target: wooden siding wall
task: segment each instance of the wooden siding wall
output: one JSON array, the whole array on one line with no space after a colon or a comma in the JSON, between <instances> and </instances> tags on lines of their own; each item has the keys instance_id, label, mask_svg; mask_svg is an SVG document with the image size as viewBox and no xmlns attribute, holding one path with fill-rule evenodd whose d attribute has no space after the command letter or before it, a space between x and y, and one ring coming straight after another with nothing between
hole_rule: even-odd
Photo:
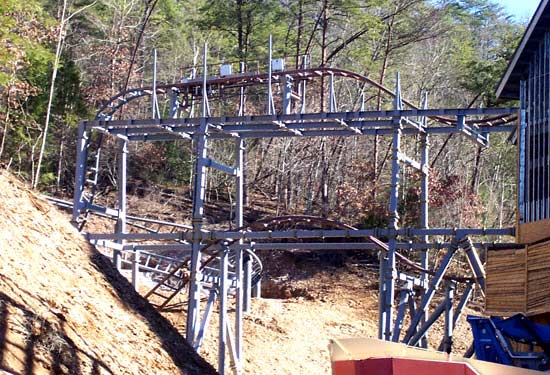
<instances>
[{"instance_id":1,"label":"wooden siding wall","mask_svg":"<svg viewBox=\"0 0 550 375\"><path fill-rule=\"evenodd\" d=\"M486 314L508 316L518 313L523 313L527 315L534 315L550 313L550 240L542 243L527 246L523 249L488 251L486 268L487 276L486 299Z\"/></svg>"},{"instance_id":2,"label":"wooden siding wall","mask_svg":"<svg viewBox=\"0 0 550 375\"><path fill-rule=\"evenodd\" d=\"M527 309L526 313L530 315L538 314L542 314L546 312L550 312L550 241L535 245L531 245L527 247L526 273L527 283L527 297L526 299Z\"/></svg>"},{"instance_id":3,"label":"wooden siding wall","mask_svg":"<svg viewBox=\"0 0 550 375\"><path fill-rule=\"evenodd\" d=\"M487 255L486 274L486 290L485 307L486 313L493 315L504 315L508 316L525 311L526 305L525 293L526 291L525 274L526 258L526 249L510 250L488 251Z\"/></svg>"},{"instance_id":4,"label":"wooden siding wall","mask_svg":"<svg viewBox=\"0 0 550 375\"><path fill-rule=\"evenodd\" d=\"M542 220L518 225L516 231L517 242L523 244L533 243L539 241L550 238L550 219Z\"/></svg>"}]
</instances>

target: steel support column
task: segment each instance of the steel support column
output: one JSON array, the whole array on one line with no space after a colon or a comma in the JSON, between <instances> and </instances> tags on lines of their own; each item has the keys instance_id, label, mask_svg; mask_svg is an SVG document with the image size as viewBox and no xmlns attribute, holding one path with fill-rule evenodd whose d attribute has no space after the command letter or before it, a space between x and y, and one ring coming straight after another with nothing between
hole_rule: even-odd
<instances>
[{"instance_id":1,"label":"steel support column","mask_svg":"<svg viewBox=\"0 0 550 375\"><path fill-rule=\"evenodd\" d=\"M445 303L445 328L444 333L445 345L445 349L444 351L450 354L452 350L453 340L452 335L453 337L454 324L453 313L454 291L455 293L456 284L454 281L450 281L447 286L447 293Z\"/></svg>"},{"instance_id":2,"label":"steel support column","mask_svg":"<svg viewBox=\"0 0 550 375\"><path fill-rule=\"evenodd\" d=\"M449 266L451 261L455 254L458 248L458 241L455 237L452 242L443 258L439 267L431 281L429 289L423 297L421 302L414 316L411 320L411 323L403 342L409 345L415 345L418 341L410 340L420 322L424 317L427 310L443 278L443 277Z\"/></svg>"},{"instance_id":3,"label":"steel support column","mask_svg":"<svg viewBox=\"0 0 550 375\"><path fill-rule=\"evenodd\" d=\"M413 288L413 280L407 280L403 285L400 292L400 298L398 306L397 316L396 317L395 324L392 341L394 342L398 342L401 331L403 324L403 322L408 304L408 299L413 298L411 295Z\"/></svg>"},{"instance_id":4,"label":"steel support column","mask_svg":"<svg viewBox=\"0 0 550 375\"><path fill-rule=\"evenodd\" d=\"M219 326L218 349L218 371L220 375L225 375L225 370L226 354L228 334L228 316L227 312L228 304L227 306L228 298L228 255L229 249L224 244L220 253L219 275Z\"/></svg>"},{"instance_id":5,"label":"steel support column","mask_svg":"<svg viewBox=\"0 0 550 375\"><path fill-rule=\"evenodd\" d=\"M526 210L528 203L526 199L525 181L526 177L526 132L527 128L526 115L527 111L526 94L526 81L522 80L520 83L520 102L518 138L517 144L518 146L519 162L518 169L518 217L516 220L521 224L528 221Z\"/></svg>"},{"instance_id":6,"label":"steel support column","mask_svg":"<svg viewBox=\"0 0 550 375\"><path fill-rule=\"evenodd\" d=\"M85 124L81 122L78 127L78 140L76 148L75 178L74 194L73 199L72 222L74 226L78 226L78 220L82 209L84 205L83 198L84 188L86 176L87 154L89 139Z\"/></svg>"},{"instance_id":7,"label":"steel support column","mask_svg":"<svg viewBox=\"0 0 550 375\"><path fill-rule=\"evenodd\" d=\"M208 124L208 109L206 81L207 81L207 48L206 44L204 48L203 63L202 109L199 132L194 135L194 139L196 146L195 154L196 158L194 171L192 221L193 231L191 264L191 268L189 284L189 296L186 327L186 339L193 346L197 332L199 322L200 308L201 284L201 232L203 224L204 204L206 185L207 138Z\"/></svg>"},{"instance_id":8,"label":"steel support column","mask_svg":"<svg viewBox=\"0 0 550 375\"><path fill-rule=\"evenodd\" d=\"M243 289L244 269L244 251L242 246L235 250L237 252L236 263L236 282L235 327L235 348L238 364L242 364L242 348L244 299ZM235 224L238 229L244 226L243 214L244 202L243 203L244 191L244 159L245 151L244 140L240 138L235 141L236 153L236 166L237 174L236 178L235 217ZM238 245L243 245L243 241L241 238ZM240 368L237 368L238 372L240 372Z\"/></svg>"},{"instance_id":9,"label":"steel support column","mask_svg":"<svg viewBox=\"0 0 550 375\"><path fill-rule=\"evenodd\" d=\"M179 106L180 104L178 98L180 91L176 88L172 88L171 91L170 104L170 108L169 117L173 119L174 119L178 118L179 114Z\"/></svg>"},{"instance_id":10,"label":"steel support column","mask_svg":"<svg viewBox=\"0 0 550 375\"><path fill-rule=\"evenodd\" d=\"M156 93L157 85L157 51L155 48L153 51L153 71L152 94L151 98L152 112L152 118L155 119L161 118L158 104L157 91Z\"/></svg>"},{"instance_id":11,"label":"steel support column","mask_svg":"<svg viewBox=\"0 0 550 375\"><path fill-rule=\"evenodd\" d=\"M398 206L399 200L399 176L401 170L399 160L401 137L402 126L401 122L402 118L398 117L394 119L394 125L392 147L392 156L391 187L389 213L390 215L389 227L390 231L390 238L388 244L388 250L385 261L381 259L385 264L380 275L381 281L384 284L383 297L380 302L383 304L381 321L382 325L378 329L383 329L383 333L378 335L383 336L383 339L388 341L392 340L393 316L395 289L395 277L397 233L399 222ZM394 109L398 110L402 109L400 82L399 73L396 76L396 87Z\"/></svg>"},{"instance_id":12,"label":"steel support column","mask_svg":"<svg viewBox=\"0 0 550 375\"><path fill-rule=\"evenodd\" d=\"M115 233L120 234L126 234L127 232L126 222L127 204L127 167L128 145L127 141L120 139L118 141L119 150L118 177L117 185L118 183L118 215ZM121 271L121 254L120 250L113 250L113 262L117 270ZM117 240L117 242L123 245L125 242L122 238L121 240Z\"/></svg>"},{"instance_id":13,"label":"steel support column","mask_svg":"<svg viewBox=\"0 0 550 375\"><path fill-rule=\"evenodd\" d=\"M272 37L273 36L269 35L268 44L268 72L267 89L268 93L267 100L268 101L267 106L267 113L270 115L275 114L275 109L273 97L272 86Z\"/></svg>"},{"instance_id":14,"label":"steel support column","mask_svg":"<svg viewBox=\"0 0 550 375\"><path fill-rule=\"evenodd\" d=\"M194 347L195 351L199 352L202 346L203 341L205 333L207 330L209 325L213 310L213 306L217 298L218 291L215 289L211 289L210 292L208 301L205 308L204 314L196 340L193 347Z\"/></svg>"},{"instance_id":15,"label":"steel support column","mask_svg":"<svg viewBox=\"0 0 550 375\"><path fill-rule=\"evenodd\" d=\"M285 80L283 94L283 109L282 113L285 114L290 114L292 109L292 89L294 84L293 82L293 78L289 75L285 75Z\"/></svg>"},{"instance_id":16,"label":"steel support column","mask_svg":"<svg viewBox=\"0 0 550 375\"><path fill-rule=\"evenodd\" d=\"M463 293L457 306L454 310L452 321L452 325L453 329L456 327L458 320L462 314L465 307L471 297L475 284L469 282L466 288ZM441 341L438 350L441 351L445 351L446 340L445 336Z\"/></svg>"},{"instance_id":17,"label":"steel support column","mask_svg":"<svg viewBox=\"0 0 550 375\"><path fill-rule=\"evenodd\" d=\"M428 133L420 133L421 174L421 189L420 212L420 227L423 229L429 229L429 144ZM423 249L421 253L421 267L425 269L429 269L429 254L428 249ZM423 272L421 277L423 282L422 296L426 293L429 282L429 277L427 273ZM427 109L428 105L428 98L427 93L423 93L423 98L422 109ZM426 348L428 347L427 333L421 340L421 347ZM420 122L423 128L427 128L427 117L423 116ZM429 316L427 310L420 324L424 324ZM426 234L420 239L424 243L428 243L429 238Z\"/></svg>"},{"instance_id":18,"label":"steel support column","mask_svg":"<svg viewBox=\"0 0 550 375\"><path fill-rule=\"evenodd\" d=\"M139 292L139 282L140 274L139 276L140 268L140 263L141 251L137 249L134 249L133 253L132 268L132 274L131 276L132 284L135 290Z\"/></svg>"}]
</instances>

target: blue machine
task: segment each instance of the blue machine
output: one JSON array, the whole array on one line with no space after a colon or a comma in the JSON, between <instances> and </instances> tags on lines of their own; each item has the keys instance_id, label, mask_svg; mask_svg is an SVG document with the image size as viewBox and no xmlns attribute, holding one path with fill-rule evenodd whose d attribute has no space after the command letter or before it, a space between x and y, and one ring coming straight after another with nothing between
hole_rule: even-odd
<instances>
[{"instance_id":1,"label":"blue machine","mask_svg":"<svg viewBox=\"0 0 550 375\"><path fill-rule=\"evenodd\" d=\"M518 314L506 319L502 319L497 317L486 318L469 315L466 320L471 324L474 340L473 345L477 359L497 363L541 371L548 370L549 366L550 350L550 326L534 323L522 314ZM529 345L529 352L515 352L511 345L511 340ZM539 347L541 351L535 351L535 347Z\"/></svg>"}]
</instances>

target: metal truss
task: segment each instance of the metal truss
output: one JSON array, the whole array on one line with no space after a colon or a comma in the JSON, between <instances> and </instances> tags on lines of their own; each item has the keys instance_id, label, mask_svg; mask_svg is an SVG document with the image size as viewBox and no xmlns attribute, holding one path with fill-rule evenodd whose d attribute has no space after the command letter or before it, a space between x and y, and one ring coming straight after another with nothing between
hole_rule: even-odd
<instances>
[{"instance_id":1,"label":"metal truss","mask_svg":"<svg viewBox=\"0 0 550 375\"><path fill-rule=\"evenodd\" d=\"M260 262L251 255L256 250L276 251L291 249L305 249L313 251L340 250L374 250L380 253L379 338L387 340L402 341L410 345L426 346L428 329L443 315L445 322L445 337L440 348L451 348L453 329L474 288L483 292L485 285L484 271L477 249L514 245L471 241L474 236L514 236L514 229L429 228L428 156L430 138L439 134L461 134L479 145L488 146L490 133L514 131L516 108L455 109L451 108L429 109L426 96L420 109L401 98L400 78L397 74L395 90L390 90L356 73L334 68L306 68L289 71L273 71L270 38L267 73L245 73L242 64L240 73L222 77L208 76L207 49L205 45L201 77L196 74L180 83L156 85L156 63L153 86L125 91L115 96L99 110L97 120L80 122L78 130L77 158L72 220L77 226L90 211L114 219L117 223L115 233L86 233L92 243L114 249L114 261L119 269L125 258L120 253L131 252L136 275L147 267L139 261L144 253L151 254L168 249L179 252L178 267L185 263L189 271L186 281L188 292L186 335L189 344L200 350L216 300L219 307L219 372L223 375L228 367L236 374L242 373L243 353L243 316L249 309L254 277L253 264ZM387 135L392 137L391 158L391 191L389 204L390 218L386 228L360 230L324 219L308 217L289 217L264 220L244 226L244 166L245 142L247 138L357 136ZM194 150L192 226L182 226L158 221L158 230L153 230L126 213L127 145L135 141L172 141L193 140ZM236 185L234 230L206 230L203 224L207 173L212 168L232 176ZM119 149L118 184L119 188L118 205L115 209L94 204L94 191L99 171L99 149L91 156L90 135L93 131L117 139ZM338 111L334 76L369 84L394 97L392 110L374 111L360 109L356 111ZM421 173L421 219L419 228L401 228L398 207L402 168L413 168ZM239 109L235 116L210 116L209 97L225 85L240 90ZM327 112L306 113L306 84L317 77L329 77ZM149 119L113 120L117 110L131 101L146 96L151 97L152 115ZM262 84L266 90L266 114L244 114L245 87ZM225 165L212 159L208 153L209 142L216 139L234 140L234 165ZM446 274L453 258L460 250L465 253L471 268L471 276ZM401 146L403 138L411 135L420 137L420 161L405 154ZM194 116L195 108L189 109L189 117L181 117L182 94L200 101L200 116ZM437 269L429 270L429 249L445 249L445 254ZM169 117L160 119L158 95L170 95ZM272 87L275 83L282 87L282 108L276 109ZM420 264L406 259L398 250L420 251ZM228 312L228 294L235 295L234 317L232 322ZM303 224L299 228L290 229L279 224L299 221ZM440 303L430 312L430 306L441 288ZM128 225L138 226L144 233L128 233ZM432 240L437 235L452 239L444 243ZM408 309L411 318L409 327L403 326ZM160 230L161 226L171 228L168 232ZM297 94L292 87L300 87ZM326 242L327 238L339 240Z\"/></svg>"}]
</instances>

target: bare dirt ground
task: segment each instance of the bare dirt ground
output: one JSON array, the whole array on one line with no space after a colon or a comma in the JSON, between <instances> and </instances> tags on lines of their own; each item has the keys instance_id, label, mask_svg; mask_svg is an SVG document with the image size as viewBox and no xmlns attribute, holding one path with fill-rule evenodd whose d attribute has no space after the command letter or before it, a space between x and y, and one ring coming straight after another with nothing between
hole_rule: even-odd
<instances>
[{"instance_id":1,"label":"bare dirt ground","mask_svg":"<svg viewBox=\"0 0 550 375\"><path fill-rule=\"evenodd\" d=\"M182 336L142 298L133 290L126 280L113 270L111 264L85 241L69 223L66 216L9 176L0 173L0 252L2 259L0 270L0 370L22 374L215 374L214 370L188 346Z\"/></svg>"},{"instance_id":2,"label":"bare dirt ground","mask_svg":"<svg viewBox=\"0 0 550 375\"><path fill-rule=\"evenodd\" d=\"M328 262L287 253L271 258L263 288L265 298L253 300L251 312L244 317L244 373L252 375L285 374L330 374L330 355L328 347L330 339L356 337L377 337L378 291L378 275L373 265L354 264L352 258L340 266L333 266ZM201 355L217 367L217 316L214 315ZM463 353L471 343L470 327L462 316L455 333L453 350L457 355ZM185 324L185 310L162 313L179 329L183 331ZM439 345L443 330L442 324L437 324L430 337L430 345L433 349ZM184 303L185 295L181 295L179 300Z\"/></svg>"},{"instance_id":3,"label":"bare dirt ground","mask_svg":"<svg viewBox=\"0 0 550 375\"><path fill-rule=\"evenodd\" d=\"M0 287L4 290L11 288L14 292L9 297L31 312L31 321L37 320L53 327L73 355L61 362L55 359L59 350L45 339L35 339L44 336L42 327L36 331L25 317L8 324L9 338L0 353L1 367L22 372L31 361L35 373L59 373L60 363L68 363L65 373L137 373L172 374L177 372L172 362L183 363L205 375L213 371L192 354L179 335L172 340L173 331L162 322L143 319L143 310L151 311L151 305L137 309L128 305L126 296L133 293L129 285L111 272L97 272L98 268L112 270L111 266L81 240L68 223L68 216L60 217L59 213L27 191L20 190L14 195L2 188L0 195L4 215L0 214L0 229L5 228L0 235L0 246L16 242L15 248L24 249L13 253L0 273ZM378 292L378 274L374 256L347 257L286 252L262 256L266 270L262 291L264 298L253 300L251 311L244 317L244 373L251 375L284 374L330 374L330 356L328 346L331 339L349 337L373 337L377 336ZM200 354L217 369L217 316L215 312ZM470 345L470 331L463 315L458 324L454 339L454 353L461 354ZM181 335L185 332L185 306L162 313ZM155 202L153 212L162 212L161 219L185 222L185 218L173 213L170 202ZM112 231L112 222L98 221L86 227L90 232ZM443 329L439 323L430 335L430 344L433 349L439 345ZM128 197L133 211L151 211L151 204L146 209L137 197ZM51 268L52 259L60 260L76 259L60 268ZM29 227L36 231L32 240L25 237ZM12 185L16 183L2 176L1 184ZM183 293L177 297L183 306L188 295ZM78 363L79 372L70 372L72 362ZM143 295L151 288L143 285L140 291ZM20 285L30 285L23 294ZM2 306L12 306L11 300L6 300ZM24 214L38 209L39 215ZM17 282L7 279L16 273ZM81 278L85 286L75 284ZM112 283L122 284L113 290ZM102 259L91 264L90 259ZM33 342L29 351L29 336ZM12 340L18 348L8 343ZM54 221L56 227L48 226ZM62 221L63 229L57 227ZM11 230L18 235L9 235Z\"/></svg>"}]
</instances>

